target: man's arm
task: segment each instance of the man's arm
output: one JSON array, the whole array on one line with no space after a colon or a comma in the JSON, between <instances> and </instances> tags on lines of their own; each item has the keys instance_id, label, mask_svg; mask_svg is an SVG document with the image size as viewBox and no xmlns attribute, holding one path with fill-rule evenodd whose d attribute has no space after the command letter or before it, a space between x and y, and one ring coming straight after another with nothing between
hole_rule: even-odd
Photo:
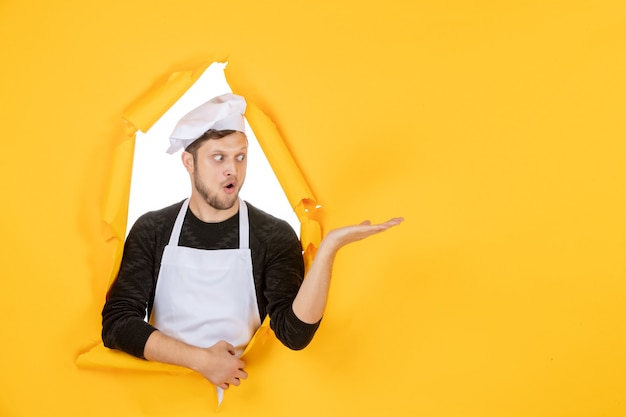
<instances>
[{"instance_id":1,"label":"man's arm","mask_svg":"<svg viewBox=\"0 0 626 417\"><path fill-rule=\"evenodd\" d=\"M143 352L146 341L155 328L145 321L148 307L151 303L154 292L156 273L155 269L157 246L158 248L156 226L157 222L154 215L145 215L140 217L132 228L125 243L120 269L118 275L107 293L106 302L102 311L102 338L105 346L124 351L136 357L143 357Z\"/></svg>"},{"instance_id":2,"label":"man's arm","mask_svg":"<svg viewBox=\"0 0 626 417\"><path fill-rule=\"evenodd\" d=\"M225 341L221 341L208 348L201 348L190 345L166 335L159 331L154 331L147 340L144 351L144 357L148 360L183 366L199 373L216 386L226 389L231 385L239 386L241 379L247 379L247 373L243 370L244 362L235 356L235 347Z\"/></svg>"},{"instance_id":3,"label":"man's arm","mask_svg":"<svg viewBox=\"0 0 626 417\"><path fill-rule=\"evenodd\" d=\"M358 225L344 227L330 231L322 241L318 249L313 262L294 300L292 308L296 316L305 323L316 323L320 321L323 315L327 302L333 265L336 254L343 247L348 244L385 231L392 227L400 224L404 220L401 218L395 218L383 223L372 225L368 220Z\"/></svg>"}]
</instances>

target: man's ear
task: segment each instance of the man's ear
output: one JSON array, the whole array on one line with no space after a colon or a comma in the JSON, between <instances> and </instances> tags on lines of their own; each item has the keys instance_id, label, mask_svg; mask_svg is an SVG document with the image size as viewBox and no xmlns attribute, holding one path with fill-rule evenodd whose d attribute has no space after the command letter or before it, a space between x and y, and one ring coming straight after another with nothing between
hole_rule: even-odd
<instances>
[{"instance_id":1,"label":"man's ear","mask_svg":"<svg viewBox=\"0 0 626 417\"><path fill-rule=\"evenodd\" d=\"M194 170L194 163L193 156L190 152L183 151L181 155L181 157L183 164L185 168L188 172L189 174L193 174Z\"/></svg>"}]
</instances>

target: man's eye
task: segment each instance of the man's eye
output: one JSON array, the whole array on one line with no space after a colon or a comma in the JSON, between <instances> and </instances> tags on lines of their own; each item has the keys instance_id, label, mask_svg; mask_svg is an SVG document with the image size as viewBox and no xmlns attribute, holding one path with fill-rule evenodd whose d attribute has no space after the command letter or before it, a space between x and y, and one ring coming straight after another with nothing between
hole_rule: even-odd
<instances>
[{"instance_id":1,"label":"man's eye","mask_svg":"<svg viewBox=\"0 0 626 417\"><path fill-rule=\"evenodd\" d=\"M214 160L218 161L222 161L223 159L223 155L215 155L213 156Z\"/></svg>"},{"instance_id":2,"label":"man's eye","mask_svg":"<svg viewBox=\"0 0 626 417\"><path fill-rule=\"evenodd\" d=\"M240 162L244 160L245 160L246 155L242 154L237 156L237 161L241 161Z\"/></svg>"}]
</instances>

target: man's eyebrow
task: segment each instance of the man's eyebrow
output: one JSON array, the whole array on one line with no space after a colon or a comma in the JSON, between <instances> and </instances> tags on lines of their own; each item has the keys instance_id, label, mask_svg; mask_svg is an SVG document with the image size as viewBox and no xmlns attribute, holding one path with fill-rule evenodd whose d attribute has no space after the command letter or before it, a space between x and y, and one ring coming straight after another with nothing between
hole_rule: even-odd
<instances>
[{"instance_id":1,"label":"man's eyebrow","mask_svg":"<svg viewBox=\"0 0 626 417\"><path fill-rule=\"evenodd\" d=\"M223 153L232 152L236 152L249 149L248 148L248 146L246 145L237 150L237 149L230 150L226 150L219 148L212 150L211 153Z\"/></svg>"},{"instance_id":2,"label":"man's eyebrow","mask_svg":"<svg viewBox=\"0 0 626 417\"><path fill-rule=\"evenodd\" d=\"M219 155L226 154L238 153L246 151L248 151L248 147L246 146L240 149L232 149L228 150L222 149L214 149L211 151L211 155L221 154Z\"/></svg>"}]
</instances>

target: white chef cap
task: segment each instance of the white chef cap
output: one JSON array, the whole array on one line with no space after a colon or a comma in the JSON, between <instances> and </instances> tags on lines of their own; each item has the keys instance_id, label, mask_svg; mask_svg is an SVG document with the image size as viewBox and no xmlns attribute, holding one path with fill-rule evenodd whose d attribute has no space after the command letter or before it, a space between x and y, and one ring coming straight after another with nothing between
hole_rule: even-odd
<instances>
[{"instance_id":1,"label":"white chef cap","mask_svg":"<svg viewBox=\"0 0 626 417\"><path fill-rule=\"evenodd\" d=\"M245 133L245 127L243 115L245 113L246 103L243 97L231 93L227 93L213 98L187 114L177 123L169 139L171 144L166 153L172 154L180 149L184 149L204 134L208 129L223 130L233 130Z\"/></svg>"}]
</instances>

